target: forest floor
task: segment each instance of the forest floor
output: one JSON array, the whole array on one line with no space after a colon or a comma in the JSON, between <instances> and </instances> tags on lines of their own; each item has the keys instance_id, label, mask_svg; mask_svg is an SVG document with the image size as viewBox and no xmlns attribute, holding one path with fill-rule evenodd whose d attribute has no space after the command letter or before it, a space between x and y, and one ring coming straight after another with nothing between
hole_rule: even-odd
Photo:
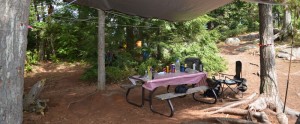
<instances>
[{"instance_id":1,"label":"forest floor","mask_svg":"<svg viewBox=\"0 0 300 124\"><path fill-rule=\"evenodd\" d=\"M162 124L169 123L218 123L211 118L215 117L236 118L242 118L244 117L224 114L207 115L200 110L206 108L224 105L233 99L228 99L218 100L217 104L205 104L194 101L190 95L186 97L173 99L173 104L176 110L175 115L171 118L152 113L147 102L143 108L133 106L127 103L125 99L125 95L126 91L120 87L120 84L111 84L107 85L106 90L102 91L96 92L96 85L91 83L80 80L80 77L84 71L85 66L78 64L65 64L43 63L35 68L33 72L26 74L24 89L26 94L30 90L31 86L39 80L46 78L47 80L44 89L41 94L40 99L49 99L48 106L48 110L44 115L33 113L24 112L24 124L110 124L121 124L150 123L148 124L158 123ZM246 78L248 83L248 89L244 94L244 98L253 93L254 92L258 93L259 89L259 76L256 75L259 73L259 60L259 55L248 54L258 50L257 46L255 49L243 52L237 51L235 49L242 47L249 43L242 43L241 45L237 46L218 45L221 51L221 55L227 60L229 70L224 73L230 74L234 74L235 68L235 61L240 60L243 64L243 78ZM300 61L292 63L289 87L287 101L287 106L300 111L300 83L298 82L300 79ZM276 58L277 77L282 100L285 93L289 64L287 60ZM139 99L141 91L137 91L132 97L134 99ZM268 115L272 123L277 123L275 116ZM296 119L289 117L289 123L294 124ZM165 105L165 101L153 101L156 103ZM129 83L129 81L125 80L119 83Z\"/></svg>"}]
</instances>

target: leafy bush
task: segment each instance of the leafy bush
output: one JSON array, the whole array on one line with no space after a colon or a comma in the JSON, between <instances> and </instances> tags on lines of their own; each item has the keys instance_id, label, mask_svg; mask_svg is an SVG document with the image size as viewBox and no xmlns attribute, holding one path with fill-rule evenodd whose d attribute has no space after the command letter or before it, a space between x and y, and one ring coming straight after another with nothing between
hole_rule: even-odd
<instances>
[{"instance_id":1,"label":"leafy bush","mask_svg":"<svg viewBox=\"0 0 300 124\"><path fill-rule=\"evenodd\" d=\"M219 32L220 30L223 35L219 38L222 40L223 40L229 37L233 37L238 35L239 34L243 34L241 33L247 32L248 28L246 26L242 25L238 25L238 26L232 29L226 29L229 27L225 26L221 27L223 26L221 26L218 28Z\"/></svg>"},{"instance_id":2,"label":"leafy bush","mask_svg":"<svg viewBox=\"0 0 300 124\"><path fill-rule=\"evenodd\" d=\"M116 67L107 67L106 70L106 79L111 82L114 82L121 81L121 80L126 78L132 75L135 72L132 70L124 70L120 68Z\"/></svg>"},{"instance_id":3,"label":"leafy bush","mask_svg":"<svg viewBox=\"0 0 300 124\"><path fill-rule=\"evenodd\" d=\"M89 80L96 81L97 79L98 68L97 67L99 66L95 65L90 68L86 69L84 73L83 74L82 76L81 74L81 79L84 80Z\"/></svg>"},{"instance_id":4,"label":"leafy bush","mask_svg":"<svg viewBox=\"0 0 300 124\"><path fill-rule=\"evenodd\" d=\"M121 51L119 52L118 52L114 55L116 56L114 60L112 62L111 66L118 67L118 68L128 70L128 69L136 66L137 64L137 62L132 56L129 52Z\"/></svg>"},{"instance_id":5,"label":"leafy bush","mask_svg":"<svg viewBox=\"0 0 300 124\"><path fill-rule=\"evenodd\" d=\"M140 75L145 75L145 71L149 68L147 67L150 66L154 69L157 70L161 70L162 66L159 61L153 58L150 58L140 64L137 69L137 73Z\"/></svg>"},{"instance_id":6,"label":"leafy bush","mask_svg":"<svg viewBox=\"0 0 300 124\"><path fill-rule=\"evenodd\" d=\"M206 28L202 25L205 25L210 19L210 17L204 16L202 17L197 18L199 19L192 20L183 25L187 28L188 26L190 30L194 29L198 29L191 33L187 32L187 34L185 33L181 33L181 35L173 36L170 40L170 42L163 42L159 44L164 47L163 48L162 52L163 56L163 62L168 64L169 63L174 63L177 58L179 58L182 63L184 59L188 57L197 57L203 62L205 71L211 73L221 72L225 70L226 68L226 64L224 60L218 54L218 49L216 45L216 43L220 37L222 35L217 31L219 30L206 30Z\"/></svg>"},{"instance_id":7,"label":"leafy bush","mask_svg":"<svg viewBox=\"0 0 300 124\"><path fill-rule=\"evenodd\" d=\"M24 68L26 72L28 72L32 71L32 65L36 65L38 62L38 53L36 49L32 51L26 51L26 57L25 64L25 68Z\"/></svg>"},{"instance_id":8,"label":"leafy bush","mask_svg":"<svg viewBox=\"0 0 300 124\"><path fill-rule=\"evenodd\" d=\"M132 74L136 72L133 69L125 70L118 67L109 66L107 67L106 68L106 78L108 82L114 82L121 81L121 80L126 78L130 76L130 75L134 75ZM81 77L82 80L89 80L96 81L97 79L98 69L96 64L95 66L93 66L85 71L85 72Z\"/></svg>"},{"instance_id":9,"label":"leafy bush","mask_svg":"<svg viewBox=\"0 0 300 124\"><path fill-rule=\"evenodd\" d=\"M225 38L234 36L238 34L242 34L246 32L250 32L257 31L259 26L258 7L257 5L238 0L237 0L232 3L219 8L209 13L210 17L216 18L213 20L214 26L215 29L217 26L217 29L222 35L221 39L225 39ZM251 12L251 13L248 12L252 11Z\"/></svg>"}]
</instances>

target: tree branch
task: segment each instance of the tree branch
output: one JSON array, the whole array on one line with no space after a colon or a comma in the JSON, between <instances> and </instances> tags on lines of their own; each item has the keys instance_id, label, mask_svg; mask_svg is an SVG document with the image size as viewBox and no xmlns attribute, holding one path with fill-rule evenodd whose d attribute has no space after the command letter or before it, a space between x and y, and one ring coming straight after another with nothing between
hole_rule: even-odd
<instances>
[{"instance_id":1,"label":"tree branch","mask_svg":"<svg viewBox=\"0 0 300 124\"><path fill-rule=\"evenodd\" d=\"M227 106L221 108L213 112L210 112L210 114L213 114L218 113L224 110L225 109L234 107L238 106L242 104L247 104L253 101L253 99L256 95L256 93L254 93L246 99L241 101L235 102Z\"/></svg>"}]
</instances>

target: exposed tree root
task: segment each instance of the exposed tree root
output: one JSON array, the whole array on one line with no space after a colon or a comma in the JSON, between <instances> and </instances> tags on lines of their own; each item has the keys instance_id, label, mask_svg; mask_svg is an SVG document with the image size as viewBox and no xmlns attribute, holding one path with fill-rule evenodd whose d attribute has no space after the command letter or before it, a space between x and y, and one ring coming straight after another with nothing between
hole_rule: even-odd
<instances>
[{"instance_id":1,"label":"exposed tree root","mask_svg":"<svg viewBox=\"0 0 300 124\"><path fill-rule=\"evenodd\" d=\"M261 111L266 109L267 108L276 108L276 115L279 122L279 123L283 124L287 124L288 122L288 117L287 119L286 114L296 117L298 114L299 116L299 112L296 111L287 107L286 108L285 113L282 113L283 107L283 103L278 97L276 100L268 98L263 95L261 95L256 101L250 104L249 105L249 110L256 111Z\"/></svg>"},{"instance_id":2,"label":"exposed tree root","mask_svg":"<svg viewBox=\"0 0 300 124\"><path fill-rule=\"evenodd\" d=\"M234 102L231 104L216 110L212 112L209 113L212 114L218 113L224 110L225 109L231 108L234 107L245 104L247 104L253 101L253 100L256 95L256 93L254 93L246 99L241 101Z\"/></svg>"},{"instance_id":3,"label":"exposed tree root","mask_svg":"<svg viewBox=\"0 0 300 124\"><path fill-rule=\"evenodd\" d=\"M228 109L223 109L220 111L221 113L230 114L244 116L249 116L247 117L251 119L249 120L254 120L252 118L254 117L258 122L266 124L271 124L271 123L268 118L267 114L264 112L254 112L242 109L236 108L226 108ZM229 120L232 121L234 120ZM250 122L253 123L252 121ZM249 122L248 120L247 122ZM239 121L238 123L240 123ZM242 121L241 123L243 123Z\"/></svg>"},{"instance_id":4,"label":"exposed tree root","mask_svg":"<svg viewBox=\"0 0 300 124\"><path fill-rule=\"evenodd\" d=\"M221 107L213 107L201 110L201 111L208 112L208 114L222 113L246 116L251 119L252 121L254 117L257 121L257 122L267 124L271 124L266 113L264 111L271 114L276 116L280 124L286 124L288 123L288 119L286 115L287 114L291 115L292 116L300 116L298 111L296 111L287 107L286 106L285 113L283 113L283 102L277 97L267 97L263 94L262 94L257 98L255 100L256 92L245 99L240 101L232 102L229 104L224 105ZM255 122L243 120L240 119L216 118L220 123L242 123L240 124L247 123L253 123ZM248 110L241 109L237 108L233 108L239 106L249 104L248 106Z\"/></svg>"},{"instance_id":5,"label":"exposed tree root","mask_svg":"<svg viewBox=\"0 0 300 124\"><path fill-rule=\"evenodd\" d=\"M267 108L267 107L272 108L272 107L276 108L277 114L281 113L283 109L283 102L279 99L275 101L263 96L260 96L256 101L249 105L249 109L256 111L261 111ZM295 117L299 115L300 115L300 112L297 111L288 107L286 107L285 110L285 114L291 115L291 116Z\"/></svg>"},{"instance_id":6,"label":"exposed tree root","mask_svg":"<svg viewBox=\"0 0 300 124\"><path fill-rule=\"evenodd\" d=\"M67 109L69 109L69 108L72 104L77 103L89 97L90 96L91 96L97 93L99 91L97 90L91 93L76 101L69 103Z\"/></svg>"},{"instance_id":7,"label":"exposed tree root","mask_svg":"<svg viewBox=\"0 0 300 124\"><path fill-rule=\"evenodd\" d=\"M231 118L216 118L216 120L222 124L257 124L255 123L254 122L241 119Z\"/></svg>"},{"instance_id":8,"label":"exposed tree root","mask_svg":"<svg viewBox=\"0 0 300 124\"><path fill-rule=\"evenodd\" d=\"M223 107L209 107L211 108L203 109L200 111L207 112L214 111L219 109Z\"/></svg>"},{"instance_id":9,"label":"exposed tree root","mask_svg":"<svg viewBox=\"0 0 300 124\"><path fill-rule=\"evenodd\" d=\"M277 114L277 113L273 111L275 110L268 109L263 110L268 114L270 114L276 116Z\"/></svg>"},{"instance_id":10,"label":"exposed tree root","mask_svg":"<svg viewBox=\"0 0 300 124\"><path fill-rule=\"evenodd\" d=\"M300 116L300 112L295 110L288 107L286 107L285 112L286 114L296 117L296 116Z\"/></svg>"},{"instance_id":11,"label":"exposed tree root","mask_svg":"<svg viewBox=\"0 0 300 124\"><path fill-rule=\"evenodd\" d=\"M278 113L280 114L276 114L278 115L276 116L280 124L288 124L288 119L286 115L287 114L282 113Z\"/></svg>"},{"instance_id":12,"label":"exposed tree root","mask_svg":"<svg viewBox=\"0 0 300 124\"><path fill-rule=\"evenodd\" d=\"M236 115L247 116L251 121L254 117L258 122L266 124L271 124L266 113L262 111L265 111L273 115L277 115L276 116L280 124L286 124L288 123L288 119L286 116L286 114L298 116L299 114L300 113L287 107L285 113L282 113L282 112L283 105L281 100L279 99L276 101L264 96L265 95L260 95L256 100L255 98L256 94L255 93L243 100L235 102L231 102L231 104L227 104L221 107L216 107L208 108L201 111L207 112L210 114L221 113L232 114ZM224 121L219 123L249 123L249 121L242 121L234 119L218 119L218 121ZM241 109L235 108L233 108L245 104L249 104L248 109L248 110ZM233 122L235 121L240 121L238 122Z\"/></svg>"},{"instance_id":13,"label":"exposed tree root","mask_svg":"<svg viewBox=\"0 0 300 124\"><path fill-rule=\"evenodd\" d=\"M228 104L226 104L221 107L213 107L201 110L201 111L206 112L215 111L224 107L225 107L229 106L234 107L238 106L242 104L247 104L242 101L254 100L253 99L256 95L256 93L253 93L253 94L246 98L241 101L231 102Z\"/></svg>"}]
</instances>

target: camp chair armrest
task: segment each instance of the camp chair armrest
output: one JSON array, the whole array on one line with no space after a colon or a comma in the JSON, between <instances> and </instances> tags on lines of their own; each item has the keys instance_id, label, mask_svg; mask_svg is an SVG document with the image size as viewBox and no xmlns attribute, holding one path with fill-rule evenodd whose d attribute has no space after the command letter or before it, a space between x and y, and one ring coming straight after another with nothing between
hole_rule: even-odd
<instances>
[{"instance_id":1,"label":"camp chair armrest","mask_svg":"<svg viewBox=\"0 0 300 124\"><path fill-rule=\"evenodd\" d=\"M225 81L227 79L231 80L233 79L226 76L225 77Z\"/></svg>"},{"instance_id":2,"label":"camp chair armrest","mask_svg":"<svg viewBox=\"0 0 300 124\"><path fill-rule=\"evenodd\" d=\"M218 73L219 75L226 76L224 75L229 76L235 76L233 75L222 73Z\"/></svg>"}]
</instances>

